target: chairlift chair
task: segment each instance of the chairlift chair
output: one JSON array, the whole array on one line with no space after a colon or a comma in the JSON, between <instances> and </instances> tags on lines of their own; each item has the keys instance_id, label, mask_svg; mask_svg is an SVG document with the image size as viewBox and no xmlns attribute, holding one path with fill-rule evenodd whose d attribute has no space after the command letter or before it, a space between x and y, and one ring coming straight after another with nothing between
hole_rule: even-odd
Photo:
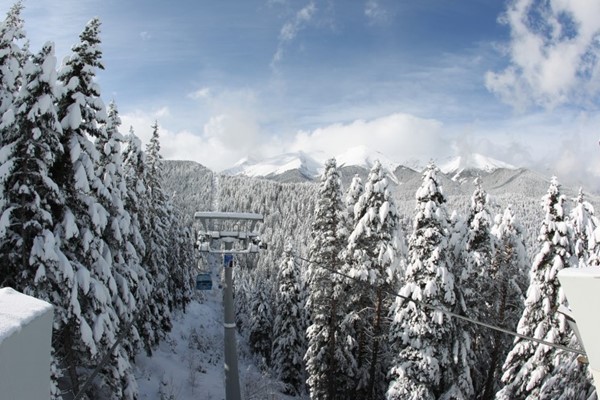
<instances>
[{"instance_id":1,"label":"chairlift chair","mask_svg":"<svg viewBox=\"0 0 600 400\"><path fill-rule=\"evenodd\" d=\"M196 278L196 289L199 290L212 290L212 277L210 273L205 272L203 273L199 273Z\"/></svg>"}]
</instances>

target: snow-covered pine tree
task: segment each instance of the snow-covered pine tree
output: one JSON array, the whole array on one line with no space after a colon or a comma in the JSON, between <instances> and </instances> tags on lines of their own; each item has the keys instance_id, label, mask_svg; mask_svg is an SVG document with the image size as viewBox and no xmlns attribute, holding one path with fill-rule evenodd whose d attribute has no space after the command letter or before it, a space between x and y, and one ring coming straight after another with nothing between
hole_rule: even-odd
<instances>
[{"instance_id":1,"label":"snow-covered pine tree","mask_svg":"<svg viewBox=\"0 0 600 400\"><path fill-rule=\"evenodd\" d=\"M58 113L63 132L61 141L64 151L55 161L50 175L64 194L65 204L55 229L62 250L75 270L75 282L70 297L69 320L59 338L65 357L72 389L77 392L85 369L96 364L101 356L106 353L116 339L119 327L119 320L111 300L117 289L111 266L112 260L105 259L106 245L101 236L108 221L108 213L97 200L91 189L102 185L95 172L95 164L98 159L98 153L90 139L102 136L102 125L106 120L106 113L95 78L96 69L102 69L99 31L100 23L98 19L92 19L86 26L80 36L80 42L73 46L71 55L60 70L59 79L63 86L62 94L58 102ZM107 382L110 386L106 391L120 393L120 376L104 372L102 382Z\"/></svg>"},{"instance_id":2,"label":"snow-covered pine tree","mask_svg":"<svg viewBox=\"0 0 600 400\"><path fill-rule=\"evenodd\" d=\"M196 262L195 258L193 232L190 226L184 226L183 222L184 218L174 204L173 198L167 202L167 210L169 218L168 231L168 237L169 241L167 255L168 264L170 271L169 277L173 282L172 286L177 289L171 293L173 306L176 308L185 310L192 298L194 288L192 284L194 281L193 273Z\"/></svg>"},{"instance_id":3,"label":"snow-covered pine tree","mask_svg":"<svg viewBox=\"0 0 600 400\"><path fill-rule=\"evenodd\" d=\"M306 341L305 337L306 323L305 314L302 305L304 304L302 283L300 273L291 244L288 243L284 251L284 256L279 268L277 277L278 289L275 300L275 309L277 313L275 317L273 328L272 364L277 377L286 384L286 393L292 395L298 395L303 392L304 378L304 366L303 357L306 351Z\"/></svg>"},{"instance_id":4,"label":"snow-covered pine tree","mask_svg":"<svg viewBox=\"0 0 600 400\"><path fill-rule=\"evenodd\" d=\"M147 298L146 302L137 306L142 310L136 324L137 328L144 349L148 355L152 355L152 349L158 342L162 336L160 332L160 319L157 314L162 309L161 305L153 304L156 300L152 294L154 286L158 283L144 262L146 258L146 246L145 242L150 222L150 202L147 193L148 172L146 161L146 155L143 151L141 142L130 127L130 133L125 137L123 155L123 166L127 192L124 206L129 211L131 218L131 244L130 255L137 255L142 266L145 271L144 281L145 285L138 285L138 290L142 291L135 298Z\"/></svg>"},{"instance_id":5,"label":"snow-covered pine tree","mask_svg":"<svg viewBox=\"0 0 600 400\"><path fill-rule=\"evenodd\" d=\"M578 354L564 351L557 351L553 361L554 370L552 374L544 383L539 394L539 399L544 400L597 400L598 398L592 375L589 369L589 364L580 362ZM574 334L572 332L569 342L569 347L581 349L581 345Z\"/></svg>"},{"instance_id":6,"label":"snow-covered pine tree","mask_svg":"<svg viewBox=\"0 0 600 400\"><path fill-rule=\"evenodd\" d=\"M55 160L63 151L60 141L62 130L55 108L56 96L56 62L53 43L46 43L40 52L27 63L24 69L24 83L9 112L4 113L0 126L0 135L3 140L1 171L2 178L0 185L5 196L0 212L0 286L10 286L27 294L46 300L54 305L54 333L62 332L69 318L69 297L64 294L71 292L74 284L74 270L60 249L53 230L56 223L55 216L60 214L63 202L63 196L59 188L48 173ZM52 395L54 399L58 394L58 376L52 375Z\"/></svg>"},{"instance_id":7,"label":"snow-covered pine tree","mask_svg":"<svg viewBox=\"0 0 600 400\"><path fill-rule=\"evenodd\" d=\"M563 315L556 312L557 307L566 303L566 299L557 277L558 271L573 265L572 249L566 215L563 209L564 197L560 192L560 185L554 176L547 193L541 201L546 214L540 229L539 241L541 248L534 260L530 273L530 282L525 303L525 307L517 328L517 332L524 335L563 345L569 345L570 330ZM542 345L528 340L516 338L503 366L502 382L504 386L496 395L496 399L539 399L541 389L547 380L552 377L555 368L553 363L557 350L549 346Z\"/></svg>"},{"instance_id":8,"label":"snow-covered pine tree","mask_svg":"<svg viewBox=\"0 0 600 400\"><path fill-rule=\"evenodd\" d=\"M353 360L351 373L347 374L351 377L349 382L348 393L352 391L353 395L364 397L369 383L369 371L367 359L368 355L367 342L367 329L363 315L368 309L372 309L371 301L365 288L365 284L355 279L343 278L338 281L344 296L345 307L348 311L339 326L340 330L340 337L346 338L345 345ZM349 235L353 232L360 216L355 208L364 190L361 177L357 173L353 178L345 198L345 210L342 214L344 231L339 235L347 244ZM351 270L352 258L347 246L340 254L345 263L341 266L341 272L345 274ZM360 389L360 393L356 393L356 389Z\"/></svg>"},{"instance_id":9,"label":"snow-covered pine tree","mask_svg":"<svg viewBox=\"0 0 600 400\"><path fill-rule=\"evenodd\" d=\"M413 400L438 399L454 389L454 398L460 398L461 382L455 382L455 371L452 350L456 323L442 312L423 307L421 303L441 309L452 310L456 304L454 279L449 262L449 234L448 217L445 205L446 200L437 181L437 167L431 162L424 172L422 184L416 193L416 214L413 224L413 231L408 241L408 262L403 285L392 309L392 320L390 333L393 361L389 376L390 382L387 394L387 400Z\"/></svg>"},{"instance_id":10,"label":"snow-covered pine tree","mask_svg":"<svg viewBox=\"0 0 600 400\"><path fill-rule=\"evenodd\" d=\"M311 232L312 242L310 248L307 286L309 291L307 305L311 320L311 324L307 330L308 347L305 358L309 390L311 399L330 400L348 398L353 367L352 355L346 351L346 338L339 335L339 324L346 316L345 303L339 299L343 295L339 281L339 277L335 275L335 271L339 271L341 266L340 251L344 248L341 192L340 181L335 159L331 159L326 162L325 169L321 179Z\"/></svg>"},{"instance_id":11,"label":"snow-covered pine tree","mask_svg":"<svg viewBox=\"0 0 600 400\"><path fill-rule=\"evenodd\" d=\"M273 333L274 311L272 307L272 293L270 293L274 285L269 284L270 279L267 271L262 270L257 272L252 279L249 309L248 332L248 342L253 353L259 356L260 367L265 370L271 366L271 352L273 344Z\"/></svg>"},{"instance_id":12,"label":"snow-covered pine tree","mask_svg":"<svg viewBox=\"0 0 600 400\"><path fill-rule=\"evenodd\" d=\"M569 215L569 222L573 236L572 240L574 256L577 258L579 267L589 266L590 262L596 263L597 252L595 247L599 246L593 240L594 231L600 226L600 223L594 213L594 208L584 197L583 189L580 188L577 198L574 199L575 205Z\"/></svg>"},{"instance_id":13,"label":"snow-covered pine tree","mask_svg":"<svg viewBox=\"0 0 600 400\"><path fill-rule=\"evenodd\" d=\"M108 246L109 253L113 260L113 273L115 277L118 289L118 295L113 299L117 312L124 323L130 322L139 309L139 306L145 302L149 293L148 282L145 271L142 267L135 243L139 238L139 227L133 223L135 210L130 210L131 203L127 204L128 196L128 191L123 161L122 144L124 140L123 136L119 131L121 122L116 104L112 101L109 105L108 115L104 134L95 141L96 149L100 155L97 165L97 173L103 185L98 187L98 196L100 201L109 213L109 219L103 237Z\"/></svg>"},{"instance_id":14,"label":"snow-covered pine tree","mask_svg":"<svg viewBox=\"0 0 600 400\"><path fill-rule=\"evenodd\" d=\"M523 310L524 296L528 284L527 267L527 255L523 235L523 230L513 214L512 207L508 206L502 215L497 215L491 231L496 241L494 256L487 280L481 290L487 294L486 298L489 303L490 309L485 321L514 331ZM491 400L499 387L502 364L512 344L512 337L506 335L495 330L491 335L485 332L490 356L489 363L486 369L482 372L483 380L483 389L479 395L482 400Z\"/></svg>"},{"instance_id":15,"label":"snow-covered pine tree","mask_svg":"<svg viewBox=\"0 0 600 400\"><path fill-rule=\"evenodd\" d=\"M578 353L560 352L555 353L553 361L553 375L547 379L540 390L540 399L565 400L569 399L586 400L592 400L597 399L597 395L588 366L590 364L582 364L578 359ZM594 215L594 210L592 205L584 199L583 189L579 189L578 197L574 199L575 205L569 215L569 223L571 227L573 251L577 261L575 267L584 267L597 262L597 246L593 238L594 232L599 226L598 220ZM582 347L573 331L570 332L569 347L576 348Z\"/></svg>"},{"instance_id":16,"label":"snow-covered pine tree","mask_svg":"<svg viewBox=\"0 0 600 400\"><path fill-rule=\"evenodd\" d=\"M23 9L22 1L17 1L8 12L5 18L0 24L0 117L11 108L14 98L19 90L21 82L21 69L25 56L23 51L17 43L26 37L23 28L24 23L21 17L21 13Z\"/></svg>"},{"instance_id":17,"label":"snow-covered pine tree","mask_svg":"<svg viewBox=\"0 0 600 400\"><path fill-rule=\"evenodd\" d=\"M167 249L169 242L167 235L168 218L167 201L162 189L162 160L158 132L158 124L153 124L153 135L145 153L142 150L140 141L130 128L130 133L126 138L126 145L124 153L124 168L128 193L126 206L135 211L133 225L139 227L140 237L136 238L134 244L139 254L150 284L151 292L137 324L139 333L142 339L144 349L148 355L152 355L152 350L165 336L171 328L170 306L172 299L169 294L170 283L167 266Z\"/></svg>"},{"instance_id":18,"label":"snow-covered pine tree","mask_svg":"<svg viewBox=\"0 0 600 400\"><path fill-rule=\"evenodd\" d=\"M163 160L160 152L159 127L156 120L152 127L152 136L146 147L147 177L147 193L150 201L149 208L150 225L144 229L147 238L146 243L146 251L145 266L150 270L154 284L154 296L162 307L161 313L157 315L161 321L160 325L164 333L170 331L171 327L170 312L174 307L173 292L180 289L174 286L174 282L170 275L167 255L169 246L168 229L170 221L168 199L162 188L162 178Z\"/></svg>"},{"instance_id":19,"label":"snow-covered pine tree","mask_svg":"<svg viewBox=\"0 0 600 400\"><path fill-rule=\"evenodd\" d=\"M388 182L380 163L376 161L371 170L363 192L354 206L355 226L348 238L347 255L348 265L344 267L344 272L351 277L365 284L354 283L354 292L359 291L361 295L354 299L359 304L352 304L351 314L356 313L361 324L356 333L365 340L358 344L363 347L359 353L359 376L366 376L366 381L357 383L355 398L374 399L383 398L386 388L386 376L389 366L387 343L389 328L386 318L392 299L388 292L399 282L400 262L398 251L399 237L399 217L392 197L388 187Z\"/></svg>"},{"instance_id":20,"label":"snow-covered pine tree","mask_svg":"<svg viewBox=\"0 0 600 400\"><path fill-rule=\"evenodd\" d=\"M94 185L100 203L108 212L108 221L102 233L102 237L105 243L103 255L107 263L112 263L112 270L117 289L112 295L113 305L119 316L121 329L125 329L133 320L141 305L145 304L149 290L146 274L140 263L140 259L131 241L132 218L123 201L127 196L127 188L123 168L121 149L123 138L119 130L121 123L115 102L110 102L107 121L100 137L96 139L95 145L99 155L96 166L100 185ZM118 394L118 398L135 398L137 394L137 383L133 374L131 363L141 345L139 335L136 328L133 326L121 343L119 351L114 354L108 368L117 367L121 370L118 374L122 382L123 392Z\"/></svg>"},{"instance_id":21,"label":"snow-covered pine tree","mask_svg":"<svg viewBox=\"0 0 600 400\"><path fill-rule=\"evenodd\" d=\"M476 188L471 198L471 204L465 222L460 221L456 224L455 233L457 237L458 250L452 271L457 282L456 289L457 302L456 307L456 312L473 319L490 323L496 322L493 310L489 291L483 290L491 278L490 273L494 249L494 241L491 231L493 220L488 208L489 199L487 193L482 189L480 179L476 177L475 184ZM484 374L488 369L490 361L488 334L487 329L464 321L457 321L456 348L466 356L464 367L468 369L461 372L465 380L472 380L475 394L480 397L485 379Z\"/></svg>"}]
</instances>

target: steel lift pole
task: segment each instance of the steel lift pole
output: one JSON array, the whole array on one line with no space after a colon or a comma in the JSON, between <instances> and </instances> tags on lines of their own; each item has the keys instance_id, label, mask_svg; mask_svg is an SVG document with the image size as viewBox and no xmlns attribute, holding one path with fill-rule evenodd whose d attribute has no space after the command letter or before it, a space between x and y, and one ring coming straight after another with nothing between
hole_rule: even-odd
<instances>
[{"instance_id":1,"label":"steel lift pole","mask_svg":"<svg viewBox=\"0 0 600 400\"><path fill-rule=\"evenodd\" d=\"M223 290L224 324L224 361L226 400L241 400L238 365L235 316L233 297L233 278L234 254L243 254L256 253L262 248L267 247L259 241L258 235L254 230L257 222L262 222L264 217L260 214L248 213L205 212L196 212L194 218L200 222L203 229L198 232L198 239L199 251L203 252L223 254L223 264L225 280ZM223 244L224 249L211 247L213 243ZM234 243L238 243L241 247L234 248Z\"/></svg>"},{"instance_id":2,"label":"steel lift pole","mask_svg":"<svg viewBox=\"0 0 600 400\"><path fill-rule=\"evenodd\" d=\"M233 255L227 252L224 256L224 267L225 280L223 290L224 322L224 359L226 398L228 400L241 400L239 378L236 333L236 329L233 294ZM232 242L225 242L225 250L231 250L232 246Z\"/></svg>"}]
</instances>

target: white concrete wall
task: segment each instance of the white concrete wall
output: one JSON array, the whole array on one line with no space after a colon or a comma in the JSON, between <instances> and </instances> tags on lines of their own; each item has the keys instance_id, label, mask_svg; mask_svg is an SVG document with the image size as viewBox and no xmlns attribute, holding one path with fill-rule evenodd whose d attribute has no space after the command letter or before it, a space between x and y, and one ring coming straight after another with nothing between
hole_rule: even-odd
<instances>
[{"instance_id":1,"label":"white concrete wall","mask_svg":"<svg viewBox=\"0 0 600 400\"><path fill-rule=\"evenodd\" d=\"M9 288L2 288L0 292L0 399L9 400L19 400L48 399L50 395L50 373L51 339L53 316L52 306L46 302L24 295Z\"/></svg>"},{"instance_id":2,"label":"white concrete wall","mask_svg":"<svg viewBox=\"0 0 600 400\"><path fill-rule=\"evenodd\" d=\"M580 334L587 357L589 361L589 367L593 375L595 385L598 393L600 393L600 320L598 317L598 312L600 305L600 268L596 267L588 267L586 268L565 268L559 272L558 277L563 288Z\"/></svg>"}]
</instances>

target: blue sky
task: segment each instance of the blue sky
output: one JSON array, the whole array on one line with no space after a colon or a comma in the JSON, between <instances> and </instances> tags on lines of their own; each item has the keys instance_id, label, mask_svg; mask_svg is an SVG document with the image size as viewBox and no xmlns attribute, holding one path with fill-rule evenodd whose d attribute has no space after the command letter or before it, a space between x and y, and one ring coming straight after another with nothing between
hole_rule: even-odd
<instances>
[{"instance_id":1,"label":"blue sky","mask_svg":"<svg viewBox=\"0 0 600 400\"><path fill-rule=\"evenodd\" d=\"M600 2L584 0L458 0L309 0L179 1L139 0L26 0L24 15L27 33L34 52L47 40L55 41L59 59L66 55L87 21L95 15L101 18L105 70L98 74L105 101L117 100L126 132L130 124L144 141L149 137L151 123L157 118L161 127L164 156L171 159L191 159L220 171L248 154L260 157L301 150L327 157L343 153L352 146L366 145L399 162L412 158L428 159L477 152L517 165L534 166L565 179L595 185L600 171L599 127L600 53ZM0 0L6 11L12 2Z\"/></svg>"}]
</instances>

